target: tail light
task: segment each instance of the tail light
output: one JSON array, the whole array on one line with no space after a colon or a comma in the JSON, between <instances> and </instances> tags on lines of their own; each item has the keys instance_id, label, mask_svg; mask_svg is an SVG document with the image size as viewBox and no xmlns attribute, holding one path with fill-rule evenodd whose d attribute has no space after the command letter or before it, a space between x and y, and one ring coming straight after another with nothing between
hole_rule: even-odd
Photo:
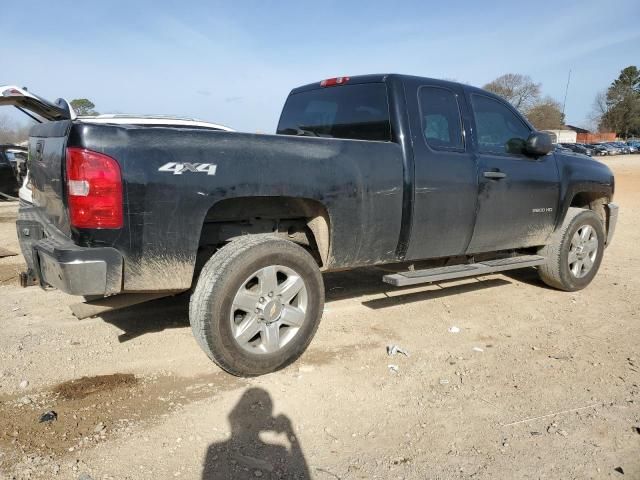
<instances>
[{"instance_id":1,"label":"tail light","mask_svg":"<svg viewBox=\"0 0 640 480\"><path fill-rule=\"evenodd\" d=\"M335 86L342 85L346 83L350 80L350 77L334 77L336 78L331 78L323 80L320 82L320 86L323 87L330 87Z\"/></svg>"},{"instance_id":2,"label":"tail light","mask_svg":"<svg viewBox=\"0 0 640 480\"><path fill-rule=\"evenodd\" d=\"M68 205L71 225L78 228L109 229L121 228L123 224L123 207L121 174L119 165L116 160L106 155L85 149L71 147L67 149L66 162L66 170Z\"/></svg>"}]
</instances>

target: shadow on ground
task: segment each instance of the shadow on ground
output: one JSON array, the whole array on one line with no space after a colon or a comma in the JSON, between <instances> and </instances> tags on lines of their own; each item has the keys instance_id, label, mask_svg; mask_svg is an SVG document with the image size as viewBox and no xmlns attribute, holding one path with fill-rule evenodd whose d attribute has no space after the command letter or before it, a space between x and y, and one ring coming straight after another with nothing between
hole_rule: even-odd
<instances>
[{"instance_id":1,"label":"shadow on ground","mask_svg":"<svg viewBox=\"0 0 640 480\"><path fill-rule=\"evenodd\" d=\"M188 311L189 303L189 294L182 294L171 297L164 298L101 314L100 317L106 322L115 326L124 332L117 337L120 342L125 342L145 334L160 332L168 329L189 327Z\"/></svg>"},{"instance_id":2,"label":"shadow on ground","mask_svg":"<svg viewBox=\"0 0 640 480\"><path fill-rule=\"evenodd\" d=\"M502 272L503 275L512 279L512 280L534 286L551 290L557 290L545 284L540 278L536 269L534 268L526 268L524 269L520 269Z\"/></svg>"},{"instance_id":3,"label":"shadow on ground","mask_svg":"<svg viewBox=\"0 0 640 480\"><path fill-rule=\"evenodd\" d=\"M231 439L209 445L206 453L202 475L202 480L271 478L284 479L310 479L309 471L306 460L290 419L285 415L273 416L273 402L268 392L260 388L249 388L242 396L228 416L231 429ZM265 441L266 434L270 436L272 441Z\"/></svg>"},{"instance_id":4,"label":"shadow on ground","mask_svg":"<svg viewBox=\"0 0 640 480\"><path fill-rule=\"evenodd\" d=\"M378 309L383 308L422 301L434 300L436 299L464 293L468 293L511 284L509 281L502 279L490 279L484 280L474 279L474 281L468 283L446 286L440 283L435 286L439 289L400 294L362 302L364 306L374 309Z\"/></svg>"},{"instance_id":5,"label":"shadow on ground","mask_svg":"<svg viewBox=\"0 0 640 480\"><path fill-rule=\"evenodd\" d=\"M467 278L463 284L457 283L452 285L447 282L432 284L428 290L416 290L429 284L396 288L382 282L382 276L391 270L373 267L340 272L334 272L323 274L327 302L384 294L382 298L362 301L362 305L374 309L378 309L416 302L425 301L507 285L512 282L503 278ZM190 293L185 293L173 297L169 297L106 313L99 316L105 321L124 331L118 338L121 343L145 334L158 332L172 328L189 328L188 310ZM545 286L538 278L535 268L505 272L506 276L517 281L538 286Z\"/></svg>"}]
</instances>

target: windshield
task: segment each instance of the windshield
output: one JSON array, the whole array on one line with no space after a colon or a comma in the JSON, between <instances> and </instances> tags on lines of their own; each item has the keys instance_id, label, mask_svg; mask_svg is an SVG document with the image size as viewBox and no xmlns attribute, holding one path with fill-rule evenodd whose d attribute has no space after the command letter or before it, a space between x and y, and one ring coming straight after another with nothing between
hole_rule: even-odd
<instances>
[{"instance_id":1,"label":"windshield","mask_svg":"<svg viewBox=\"0 0 640 480\"><path fill-rule=\"evenodd\" d=\"M386 86L382 83L368 83L324 88L296 93L289 96L283 110L277 130L277 134L379 141L391 141L391 129Z\"/></svg>"}]
</instances>

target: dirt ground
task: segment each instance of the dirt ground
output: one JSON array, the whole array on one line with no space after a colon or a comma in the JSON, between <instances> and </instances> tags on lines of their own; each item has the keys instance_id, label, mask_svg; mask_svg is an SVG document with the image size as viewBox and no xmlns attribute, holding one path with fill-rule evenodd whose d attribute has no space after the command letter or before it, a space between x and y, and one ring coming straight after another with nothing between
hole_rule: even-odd
<instances>
[{"instance_id":1,"label":"dirt ground","mask_svg":"<svg viewBox=\"0 0 640 480\"><path fill-rule=\"evenodd\" d=\"M23 263L20 255L0 260L0 478L123 479L305 478L326 479L412 478L539 479L640 478L640 255L640 155L606 159L616 174L616 201L621 205L617 234L592 285L582 292L566 293L543 287L533 270L398 290L381 283L382 270L374 269L325 275L328 300L319 332L302 359L283 371L250 380L231 377L209 362L193 340L188 324L186 296L162 300L78 322L67 307L79 299L33 286L24 290L15 284ZM0 246L18 252L14 228L16 203L0 203ZM387 356L386 347L392 343L406 349L410 356ZM51 421L38 422L46 413Z\"/></svg>"}]
</instances>

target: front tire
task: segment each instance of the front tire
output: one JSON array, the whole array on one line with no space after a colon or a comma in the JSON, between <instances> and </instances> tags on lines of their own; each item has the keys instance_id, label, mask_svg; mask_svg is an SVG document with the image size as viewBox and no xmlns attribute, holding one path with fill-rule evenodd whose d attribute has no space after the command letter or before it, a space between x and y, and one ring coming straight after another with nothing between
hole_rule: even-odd
<instances>
[{"instance_id":1,"label":"front tire","mask_svg":"<svg viewBox=\"0 0 640 480\"><path fill-rule=\"evenodd\" d=\"M257 376L281 369L293 362L305 351L319 326L324 304L324 284L318 267L311 254L296 244L272 235L247 235L231 242L216 252L203 268L190 301L189 315L193 333L200 346L213 361L228 373L239 376Z\"/></svg>"},{"instance_id":2,"label":"front tire","mask_svg":"<svg viewBox=\"0 0 640 480\"><path fill-rule=\"evenodd\" d=\"M561 227L553 234L551 243L540 250L539 254L547 258L547 263L538 268L539 275L543 282L552 287L566 291L575 291L583 289L593 280L601 264L605 243L605 230L601 219L594 211L571 207L568 211Z\"/></svg>"}]
</instances>

